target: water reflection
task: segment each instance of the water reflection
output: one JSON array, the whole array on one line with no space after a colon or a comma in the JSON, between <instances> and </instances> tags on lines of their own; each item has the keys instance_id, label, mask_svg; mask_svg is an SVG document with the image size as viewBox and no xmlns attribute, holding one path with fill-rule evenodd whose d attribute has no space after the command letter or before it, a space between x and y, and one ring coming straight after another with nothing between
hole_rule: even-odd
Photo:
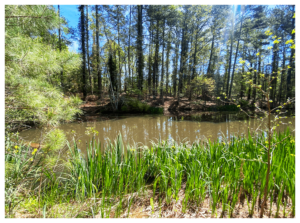
<instances>
[{"instance_id":1,"label":"water reflection","mask_svg":"<svg viewBox=\"0 0 300 223\"><path fill-rule=\"evenodd\" d=\"M76 138L81 140L80 148L84 150L85 145L92 137L85 134L86 127L92 127L100 133L96 138L100 140L102 144L109 141L109 139L114 140L119 133L122 133L124 144L134 145L132 144L151 146L151 141L156 142L160 139L163 140L174 140L178 142L187 141L191 142L210 139L212 141L220 139L224 137L228 138L233 135L242 135L247 133L248 131L258 133L265 128L266 120L256 119L252 119L247 116L240 113L209 112L199 113L186 116L165 116L161 115L151 116L129 116L115 117L109 120L89 122L63 124L59 128L66 132L68 140L72 140L73 134L70 133L73 129L76 133ZM40 134L38 129L32 129L20 133L21 137L28 141L39 141L38 137ZM292 124L278 126L277 131L282 131L288 126L294 131L295 125L293 116L282 120L284 123L292 122Z\"/></svg>"}]
</instances>

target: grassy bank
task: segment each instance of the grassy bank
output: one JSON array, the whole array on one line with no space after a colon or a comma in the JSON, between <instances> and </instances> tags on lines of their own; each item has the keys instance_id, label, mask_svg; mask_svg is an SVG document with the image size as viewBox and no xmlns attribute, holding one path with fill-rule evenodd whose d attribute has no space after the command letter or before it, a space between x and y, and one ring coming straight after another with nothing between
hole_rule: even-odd
<instances>
[{"instance_id":1,"label":"grassy bank","mask_svg":"<svg viewBox=\"0 0 300 223\"><path fill-rule=\"evenodd\" d=\"M35 152L24 146L7 143L5 156L6 164L6 195L5 208L7 217L179 217L257 217L259 212L266 180L267 141L264 135L249 136L245 138L233 138L229 141L209 142L203 145L197 144L190 145L162 142L149 148L124 148L121 136L103 148L95 140L89 143L86 155L80 153L75 142L68 146L68 154L67 161L59 162L68 170L63 172L55 171L56 166L48 168L48 163L43 162L43 151L39 150ZM267 207L265 211L265 217L294 217L295 210L295 142L289 131L280 134L274 135L272 139L273 148Z\"/></svg>"}]
</instances>

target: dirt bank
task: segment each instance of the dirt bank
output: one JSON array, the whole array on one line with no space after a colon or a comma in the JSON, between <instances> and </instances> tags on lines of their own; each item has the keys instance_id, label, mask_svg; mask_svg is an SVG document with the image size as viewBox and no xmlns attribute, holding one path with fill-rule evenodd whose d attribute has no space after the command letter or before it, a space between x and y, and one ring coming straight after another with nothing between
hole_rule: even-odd
<instances>
[{"instance_id":1,"label":"dirt bank","mask_svg":"<svg viewBox=\"0 0 300 223\"><path fill-rule=\"evenodd\" d=\"M186 97L181 98L179 104L177 98L172 97L168 96L165 96L163 101L157 97L155 99L151 96L140 101L145 103L152 107L158 107L164 109L164 115L168 115L184 113L187 111L206 111L216 106L216 103L213 101L205 101L198 99L189 101ZM88 98L80 107L84 112L85 116L96 116L100 114L104 110L111 110L110 99L107 97L100 99L96 97L92 96L88 96ZM137 99L137 95L132 95L131 98ZM126 95L121 95L124 96Z\"/></svg>"}]
</instances>

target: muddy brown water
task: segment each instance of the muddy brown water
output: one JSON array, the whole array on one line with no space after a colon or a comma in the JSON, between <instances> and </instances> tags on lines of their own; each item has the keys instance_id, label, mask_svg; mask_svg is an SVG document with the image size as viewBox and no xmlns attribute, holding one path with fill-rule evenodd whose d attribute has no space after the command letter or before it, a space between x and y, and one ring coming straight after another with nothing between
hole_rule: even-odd
<instances>
[{"instance_id":1,"label":"muddy brown water","mask_svg":"<svg viewBox=\"0 0 300 223\"><path fill-rule=\"evenodd\" d=\"M75 137L78 140L80 149L85 151L85 143L92 139L92 135L86 135L87 128L92 127L99 132L95 139L101 141L102 145L116 139L117 135L121 133L125 145L151 146L152 141L157 143L159 139L180 142L187 142L204 141L208 139L215 141L225 137L227 139L234 135L242 135L247 134L248 130L252 133L259 133L266 127L267 119L251 119L242 113L214 112L203 112L199 113L191 113L184 116L145 115L136 116L113 116L88 118L92 121L77 123L68 123L58 126L66 133L68 141L72 141L74 133L71 133L72 130L76 132ZM20 135L25 141L40 142L41 129L30 129L20 133ZM295 118L292 116L279 120L287 124L276 128L277 131L283 131L288 126L291 130L295 130ZM293 124L288 124L290 122Z\"/></svg>"}]
</instances>

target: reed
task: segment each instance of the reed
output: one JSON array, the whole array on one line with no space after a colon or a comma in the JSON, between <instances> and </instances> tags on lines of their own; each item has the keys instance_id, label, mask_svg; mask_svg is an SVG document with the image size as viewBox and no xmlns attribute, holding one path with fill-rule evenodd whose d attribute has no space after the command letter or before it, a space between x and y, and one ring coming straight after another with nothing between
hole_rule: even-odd
<instances>
[{"instance_id":1,"label":"reed","mask_svg":"<svg viewBox=\"0 0 300 223\"><path fill-rule=\"evenodd\" d=\"M147 187L153 189L153 200L158 189L160 197L164 198L167 204L178 200L178 193L185 183L185 197L182 208L186 210L188 204L195 202L200 205L208 194L211 198L211 206L213 215L218 205L222 205L222 215L228 212L231 216L239 198L239 192L241 188L246 197L249 207L249 217L253 216L257 200L262 196L265 183L267 168L266 164L267 156L265 147L267 143L264 135L254 137L250 135L246 138L233 138L227 143L208 143L204 145L196 144L189 146L182 144L171 145L166 142L155 144L150 148L141 150L129 148L125 153L121 135L114 143L109 143L103 151L99 144L92 141L89 146L86 159L78 152L78 148L69 148L73 155L71 159L73 164L72 174L76 180L77 195L83 199L87 196L95 196L99 191L105 194L106 200L119 198L129 193L135 192ZM289 135L288 131L273 136L272 143L277 145L273 151L270 181L268 187L269 191L268 198L279 207L284 190L292 200L292 204L295 204L294 188L295 182L295 160L293 156L295 149L292 136L285 138ZM278 199L273 199L274 195L271 191L275 191Z\"/></svg>"},{"instance_id":2,"label":"reed","mask_svg":"<svg viewBox=\"0 0 300 223\"><path fill-rule=\"evenodd\" d=\"M182 210L183 214L191 205L201 206L205 199L209 197L212 216L215 216L217 207L222 207L221 217L232 217L237 205L246 199L248 206L249 217L259 212L266 182L267 164L267 146L268 142L264 134L251 136L249 133L248 137L233 137L227 142L210 142L199 144L195 143L191 145L163 142L153 145L149 148L125 148L120 134L114 142L109 143L103 148L101 144L93 139L87 146L87 154L82 154L74 141L73 145L68 144L70 155L67 160L68 172L59 175L48 171L43 174L49 180L42 185L40 206L42 215L47 216L52 206L58 202L62 203L74 200L83 201L91 198L100 200L98 207L102 217L119 217L126 212L128 217L134 201L132 193L139 197L146 197L146 191L152 190L153 194L150 200L153 212L155 203L168 205L182 200ZM287 200L292 200L291 216L295 215L295 143L294 138L287 129L284 133L275 134L271 140L274 147L272 151L272 158L268 188L268 200L276 205L277 209L275 215L277 217L280 206L286 207ZM18 164L17 156L6 154L6 160ZM180 190L184 190L184 195L179 195ZM94 208L90 214L94 214ZM23 160L27 159L24 155Z\"/></svg>"}]
</instances>

